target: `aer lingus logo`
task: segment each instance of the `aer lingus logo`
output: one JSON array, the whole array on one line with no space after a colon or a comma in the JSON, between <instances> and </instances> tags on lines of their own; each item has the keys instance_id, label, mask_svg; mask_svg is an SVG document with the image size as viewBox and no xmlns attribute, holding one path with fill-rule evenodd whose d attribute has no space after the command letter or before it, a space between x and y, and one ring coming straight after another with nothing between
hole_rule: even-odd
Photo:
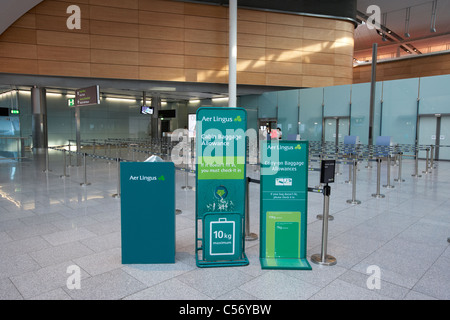
<instances>
[{"instance_id":1,"label":"aer lingus logo","mask_svg":"<svg viewBox=\"0 0 450 320\"><path fill-rule=\"evenodd\" d=\"M165 177L163 176L162 176L157 179L160 181L165 181Z\"/></svg>"},{"instance_id":2,"label":"aer lingus logo","mask_svg":"<svg viewBox=\"0 0 450 320\"><path fill-rule=\"evenodd\" d=\"M234 122L242 122L242 118L239 116L237 116L234 120Z\"/></svg>"},{"instance_id":3,"label":"aer lingus logo","mask_svg":"<svg viewBox=\"0 0 450 320\"><path fill-rule=\"evenodd\" d=\"M223 186L220 186L216 188L215 195L217 198L222 200L226 198L228 194L228 190Z\"/></svg>"},{"instance_id":4,"label":"aer lingus logo","mask_svg":"<svg viewBox=\"0 0 450 320\"><path fill-rule=\"evenodd\" d=\"M302 150L302 149L301 145L298 145L294 148L297 150Z\"/></svg>"}]
</instances>

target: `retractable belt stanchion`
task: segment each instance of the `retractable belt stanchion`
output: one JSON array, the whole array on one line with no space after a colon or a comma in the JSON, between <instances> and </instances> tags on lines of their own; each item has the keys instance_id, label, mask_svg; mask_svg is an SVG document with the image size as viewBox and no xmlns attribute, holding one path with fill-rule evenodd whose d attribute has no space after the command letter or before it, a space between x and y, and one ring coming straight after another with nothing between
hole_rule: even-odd
<instances>
[{"instance_id":1,"label":"retractable belt stanchion","mask_svg":"<svg viewBox=\"0 0 450 320\"><path fill-rule=\"evenodd\" d=\"M427 174L429 173L429 169L428 171L429 167L428 165L429 161L429 157L430 149L428 148L426 148L426 170L424 171L422 171L422 173Z\"/></svg>"},{"instance_id":2,"label":"retractable belt stanchion","mask_svg":"<svg viewBox=\"0 0 450 320\"><path fill-rule=\"evenodd\" d=\"M322 237L322 245L320 254L315 254L310 257L312 262L320 265L331 266L336 264L337 262L336 258L332 256L327 254L328 230L328 226L329 204L331 191L331 187L327 184L323 188L324 200L324 204L322 224L323 224Z\"/></svg>"},{"instance_id":3,"label":"retractable belt stanchion","mask_svg":"<svg viewBox=\"0 0 450 320\"><path fill-rule=\"evenodd\" d=\"M395 187L391 185L390 172L391 174L391 156L389 153L387 156L387 184L382 186L385 188L390 189L396 188Z\"/></svg>"},{"instance_id":4,"label":"retractable belt stanchion","mask_svg":"<svg viewBox=\"0 0 450 320\"><path fill-rule=\"evenodd\" d=\"M87 182L87 162L86 157L87 159L87 154L85 153L83 153L84 172L84 183L81 183L80 185L85 187L91 185L91 183Z\"/></svg>"},{"instance_id":5,"label":"retractable belt stanchion","mask_svg":"<svg viewBox=\"0 0 450 320\"><path fill-rule=\"evenodd\" d=\"M419 151L417 146L416 145L415 154L415 173L410 176L415 177L417 177L418 178L423 176L419 175L419 168L418 161L419 163L418 155Z\"/></svg>"},{"instance_id":6,"label":"retractable belt stanchion","mask_svg":"<svg viewBox=\"0 0 450 320\"><path fill-rule=\"evenodd\" d=\"M430 164L429 168L431 172L434 168L434 160L435 150L435 146L433 145L429 146L431 147L430 158Z\"/></svg>"},{"instance_id":7,"label":"retractable belt stanchion","mask_svg":"<svg viewBox=\"0 0 450 320\"><path fill-rule=\"evenodd\" d=\"M67 152L64 148L63 150L63 175L60 176L60 178L66 178L70 176L68 174L67 176L66 165L66 152Z\"/></svg>"},{"instance_id":8,"label":"retractable belt stanchion","mask_svg":"<svg viewBox=\"0 0 450 320\"><path fill-rule=\"evenodd\" d=\"M44 170L43 171L44 173L48 173L52 171L49 168L49 157L48 148L46 148L45 151L45 162L46 166Z\"/></svg>"},{"instance_id":9,"label":"retractable belt stanchion","mask_svg":"<svg viewBox=\"0 0 450 320\"><path fill-rule=\"evenodd\" d=\"M352 199L346 201L350 204L354 204L358 205L362 203L360 202L362 201L356 200L356 180L357 170L357 166L358 160L357 162L356 154L355 157L353 161L353 169L352 194Z\"/></svg>"},{"instance_id":10,"label":"retractable belt stanchion","mask_svg":"<svg viewBox=\"0 0 450 320\"><path fill-rule=\"evenodd\" d=\"M402 177L402 167L403 153L401 152L399 152L398 157L399 161L398 168L398 178L396 179L394 179L394 181L399 182L405 182L404 178L403 180Z\"/></svg>"},{"instance_id":11,"label":"retractable belt stanchion","mask_svg":"<svg viewBox=\"0 0 450 320\"><path fill-rule=\"evenodd\" d=\"M381 164L382 160L381 158L377 158L377 190L376 194L372 194L372 197L379 198L385 198L385 195L381 194L380 195L381 177Z\"/></svg>"},{"instance_id":12,"label":"retractable belt stanchion","mask_svg":"<svg viewBox=\"0 0 450 320\"><path fill-rule=\"evenodd\" d=\"M184 154L185 160L185 185L181 187L181 189L186 190L193 190L193 186L189 186L189 154L190 152L186 149L188 148L184 148L183 152L186 154ZM190 143L188 143L185 145L190 147L189 148L191 151L191 147Z\"/></svg>"},{"instance_id":13,"label":"retractable belt stanchion","mask_svg":"<svg viewBox=\"0 0 450 320\"><path fill-rule=\"evenodd\" d=\"M117 193L112 195L113 198L120 198L121 196L121 187L120 182L121 184L120 177L120 165L121 159L119 158L117 158L116 163L117 161L118 174L117 179L118 177L117 188Z\"/></svg>"}]
</instances>

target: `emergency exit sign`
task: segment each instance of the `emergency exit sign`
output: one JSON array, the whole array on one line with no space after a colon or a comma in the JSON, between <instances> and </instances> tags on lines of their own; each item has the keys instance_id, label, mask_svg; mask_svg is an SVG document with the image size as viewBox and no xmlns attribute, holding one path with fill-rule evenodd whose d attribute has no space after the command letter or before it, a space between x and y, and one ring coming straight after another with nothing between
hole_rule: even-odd
<instances>
[{"instance_id":1,"label":"emergency exit sign","mask_svg":"<svg viewBox=\"0 0 450 320\"><path fill-rule=\"evenodd\" d=\"M68 102L68 106L70 107L74 107L75 105L75 99L69 99L67 100Z\"/></svg>"}]
</instances>

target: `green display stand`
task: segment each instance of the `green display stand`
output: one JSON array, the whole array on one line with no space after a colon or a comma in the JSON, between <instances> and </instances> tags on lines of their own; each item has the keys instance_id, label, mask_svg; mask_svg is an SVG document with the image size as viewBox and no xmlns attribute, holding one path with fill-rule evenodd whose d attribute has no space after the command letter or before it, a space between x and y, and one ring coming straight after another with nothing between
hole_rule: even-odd
<instances>
[{"instance_id":1,"label":"green display stand","mask_svg":"<svg viewBox=\"0 0 450 320\"><path fill-rule=\"evenodd\" d=\"M197 166L196 175L196 263L198 267L212 267L243 266L249 263L245 253L245 239L244 234L245 224L246 160L247 145L246 140L247 115L245 110L240 108L200 108L197 112L196 134L197 138L196 153Z\"/></svg>"},{"instance_id":2,"label":"green display stand","mask_svg":"<svg viewBox=\"0 0 450 320\"><path fill-rule=\"evenodd\" d=\"M260 210L260 260L262 269L287 269L312 270L306 258L307 224L308 167L308 158L309 146L307 141L280 141L274 142L270 141L261 143L262 157L261 163Z\"/></svg>"},{"instance_id":3,"label":"green display stand","mask_svg":"<svg viewBox=\"0 0 450 320\"><path fill-rule=\"evenodd\" d=\"M126 163L122 162L120 166L121 192L121 218L122 264L168 264L175 263L175 168L173 163L167 162L138 163L132 162Z\"/></svg>"}]
</instances>

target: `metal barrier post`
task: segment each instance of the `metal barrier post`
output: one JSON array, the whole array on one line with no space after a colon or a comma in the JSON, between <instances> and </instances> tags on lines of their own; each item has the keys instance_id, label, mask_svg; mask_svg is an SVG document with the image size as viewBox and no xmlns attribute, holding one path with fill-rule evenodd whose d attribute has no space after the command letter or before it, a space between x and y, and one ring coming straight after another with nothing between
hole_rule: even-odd
<instances>
[{"instance_id":1,"label":"metal barrier post","mask_svg":"<svg viewBox=\"0 0 450 320\"><path fill-rule=\"evenodd\" d=\"M83 153L84 172L84 183L79 184L84 187L91 185L91 183L87 182L87 160L86 162L87 154L85 153Z\"/></svg>"},{"instance_id":2,"label":"metal barrier post","mask_svg":"<svg viewBox=\"0 0 450 320\"><path fill-rule=\"evenodd\" d=\"M64 148L63 150L63 175L60 176L60 178L64 178L63 179L67 177L71 177L68 175L67 176L66 167L66 152L67 152Z\"/></svg>"},{"instance_id":3,"label":"metal barrier post","mask_svg":"<svg viewBox=\"0 0 450 320\"><path fill-rule=\"evenodd\" d=\"M251 178L247 177L246 182L246 197L245 202L246 200L245 220L245 240L248 241L254 241L258 239L258 236L255 234L250 232L250 219L249 214L250 216L249 196L249 189L250 179Z\"/></svg>"},{"instance_id":4,"label":"metal barrier post","mask_svg":"<svg viewBox=\"0 0 450 320\"><path fill-rule=\"evenodd\" d=\"M394 179L394 181L399 182L405 182L404 178L403 180L402 177L402 167L403 153L401 152L399 152L398 156L399 162L398 167L399 165L398 172L398 178L396 179Z\"/></svg>"},{"instance_id":5,"label":"metal barrier post","mask_svg":"<svg viewBox=\"0 0 450 320\"><path fill-rule=\"evenodd\" d=\"M345 181L345 183L350 184L352 183L352 167L349 163L347 158L347 163L349 167L349 177L347 181Z\"/></svg>"},{"instance_id":6,"label":"metal barrier post","mask_svg":"<svg viewBox=\"0 0 450 320\"><path fill-rule=\"evenodd\" d=\"M429 168L431 172L434 168L434 160L435 150L435 146L433 145L429 146L431 147L430 156L430 166Z\"/></svg>"},{"instance_id":7,"label":"metal barrier post","mask_svg":"<svg viewBox=\"0 0 450 320\"><path fill-rule=\"evenodd\" d=\"M116 160L117 164L118 172L117 180L118 178L117 185L117 193L112 195L113 198L120 198L121 196L121 189L120 172L120 164L121 160L122 159L118 158Z\"/></svg>"},{"instance_id":8,"label":"metal barrier post","mask_svg":"<svg viewBox=\"0 0 450 320\"><path fill-rule=\"evenodd\" d=\"M427 174L429 173L428 168L429 170L428 162L429 164L429 156L430 150L428 147L426 150L426 170L424 171L422 171L422 173Z\"/></svg>"},{"instance_id":9,"label":"metal barrier post","mask_svg":"<svg viewBox=\"0 0 450 320\"><path fill-rule=\"evenodd\" d=\"M329 266L335 265L337 262L336 258L332 256L327 254L328 229L329 202L331 200L329 199L331 192L331 188L327 183L324 189L324 201L323 218L322 243L321 254L315 254L311 256L311 261L316 264L322 265Z\"/></svg>"},{"instance_id":10,"label":"metal barrier post","mask_svg":"<svg viewBox=\"0 0 450 320\"><path fill-rule=\"evenodd\" d=\"M419 151L417 146L416 148L415 157L415 173L410 176L415 177L417 177L418 178L423 176L419 175L419 168L418 161L419 163L418 155Z\"/></svg>"},{"instance_id":11,"label":"metal barrier post","mask_svg":"<svg viewBox=\"0 0 450 320\"><path fill-rule=\"evenodd\" d=\"M372 194L372 197L379 198L385 198L385 196L384 194L380 194L381 176L381 164L382 160L381 158L377 158L377 192L376 194Z\"/></svg>"},{"instance_id":12,"label":"metal barrier post","mask_svg":"<svg viewBox=\"0 0 450 320\"><path fill-rule=\"evenodd\" d=\"M189 150L191 149L189 143L186 143L186 148L182 149L185 154L185 185L181 187L181 189L186 190L191 190L194 188L191 186L189 186L189 153L187 146L189 146ZM187 140L187 137L186 138Z\"/></svg>"},{"instance_id":13,"label":"metal barrier post","mask_svg":"<svg viewBox=\"0 0 450 320\"><path fill-rule=\"evenodd\" d=\"M353 161L353 169L352 194L352 199L348 200L347 199L347 203L352 204L357 204L357 205L361 204L361 201L357 200L356 199L356 182L357 168L357 164L358 162L355 155L355 159Z\"/></svg>"},{"instance_id":14,"label":"metal barrier post","mask_svg":"<svg viewBox=\"0 0 450 320\"><path fill-rule=\"evenodd\" d=\"M387 157L387 184L382 186L385 188L390 189L396 188L395 187L391 185L390 177L391 167L391 156L390 153Z\"/></svg>"},{"instance_id":15,"label":"metal barrier post","mask_svg":"<svg viewBox=\"0 0 450 320\"><path fill-rule=\"evenodd\" d=\"M44 173L48 173L52 171L50 170L49 169L49 157L48 148L46 148L45 151L45 161L46 165L45 170L43 170Z\"/></svg>"}]
</instances>

